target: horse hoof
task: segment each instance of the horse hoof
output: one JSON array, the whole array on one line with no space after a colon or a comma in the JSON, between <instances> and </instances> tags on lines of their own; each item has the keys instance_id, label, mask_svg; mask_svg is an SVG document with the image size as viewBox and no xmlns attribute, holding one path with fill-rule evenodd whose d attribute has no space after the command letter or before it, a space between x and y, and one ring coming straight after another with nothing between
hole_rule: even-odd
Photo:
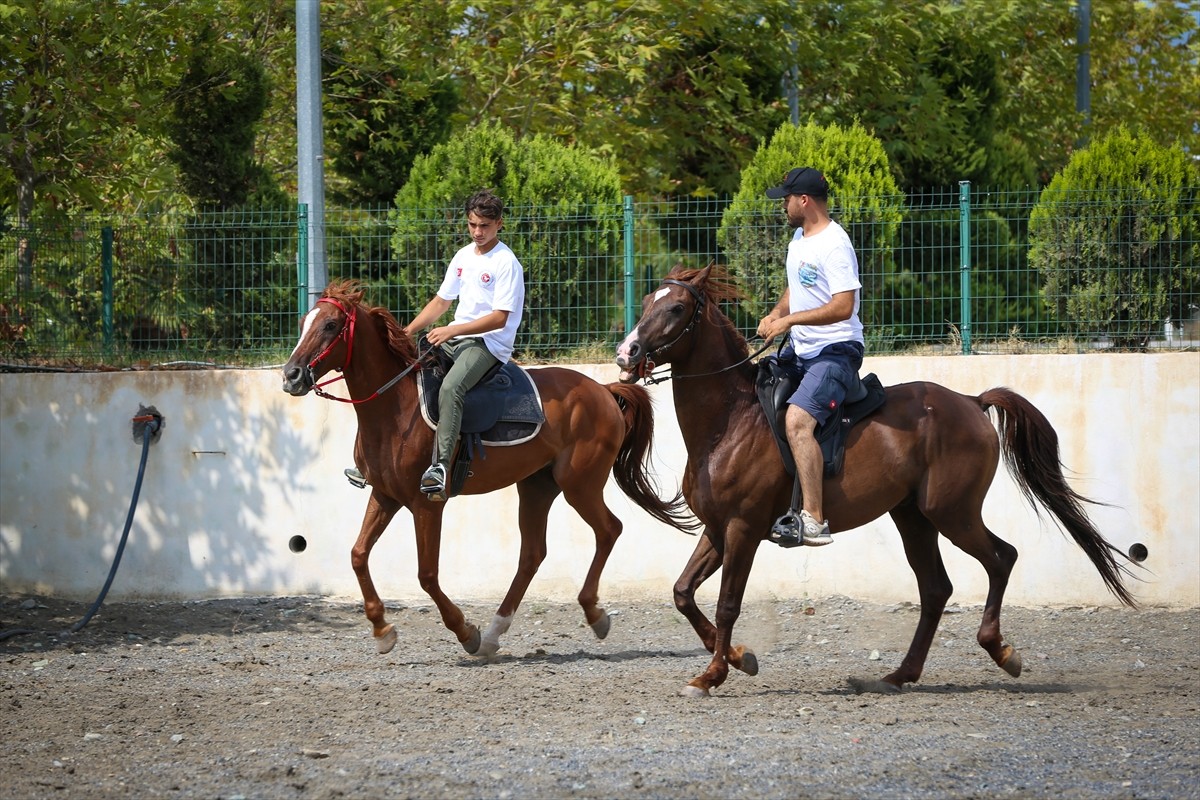
<instances>
[{"instance_id":1,"label":"horse hoof","mask_svg":"<svg viewBox=\"0 0 1200 800\"><path fill-rule=\"evenodd\" d=\"M742 651L739 658L735 661L731 658L730 662L733 666L746 674L752 676L756 676L759 671L759 667L756 655L753 651L748 648L742 647Z\"/></svg>"},{"instance_id":2,"label":"horse hoof","mask_svg":"<svg viewBox=\"0 0 1200 800\"><path fill-rule=\"evenodd\" d=\"M472 655L483 658L494 656L498 651L500 646L499 641L483 640L477 650Z\"/></svg>"},{"instance_id":3,"label":"horse hoof","mask_svg":"<svg viewBox=\"0 0 1200 800\"><path fill-rule=\"evenodd\" d=\"M469 628L470 633L467 639L461 642L467 654L472 655L477 654L481 646L481 635L477 627L472 624Z\"/></svg>"},{"instance_id":4,"label":"horse hoof","mask_svg":"<svg viewBox=\"0 0 1200 800\"><path fill-rule=\"evenodd\" d=\"M872 679L848 678L847 681L856 694L872 693L873 694L897 694L901 692L901 687L882 679Z\"/></svg>"},{"instance_id":5,"label":"horse hoof","mask_svg":"<svg viewBox=\"0 0 1200 800\"><path fill-rule=\"evenodd\" d=\"M1000 664L1001 668L1011 676L1015 678L1021 675L1023 663L1019 651L1010 646L1006 646L1007 654L1002 660Z\"/></svg>"},{"instance_id":6,"label":"horse hoof","mask_svg":"<svg viewBox=\"0 0 1200 800\"><path fill-rule=\"evenodd\" d=\"M697 698L708 698L711 696L708 689L688 684L680 691L680 695L684 697Z\"/></svg>"},{"instance_id":7,"label":"horse hoof","mask_svg":"<svg viewBox=\"0 0 1200 800\"><path fill-rule=\"evenodd\" d=\"M600 618L590 625L597 639L604 640L610 631L611 625L611 617L607 612L603 612Z\"/></svg>"},{"instance_id":8,"label":"horse hoof","mask_svg":"<svg viewBox=\"0 0 1200 800\"><path fill-rule=\"evenodd\" d=\"M398 636L394 625L388 624L385 629L383 634L376 637L376 643L378 654L384 654L389 653L394 647L397 642Z\"/></svg>"}]
</instances>

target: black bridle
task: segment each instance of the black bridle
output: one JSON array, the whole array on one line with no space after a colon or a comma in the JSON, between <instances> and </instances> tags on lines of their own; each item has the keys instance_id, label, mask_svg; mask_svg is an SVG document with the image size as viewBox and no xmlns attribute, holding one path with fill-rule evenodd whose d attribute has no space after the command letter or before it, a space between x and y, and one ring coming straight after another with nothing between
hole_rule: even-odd
<instances>
[{"instance_id":1,"label":"black bridle","mask_svg":"<svg viewBox=\"0 0 1200 800\"><path fill-rule=\"evenodd\" d=\"M652 357L672 347L695 328L706 302L705 293L686 282L668 278L662 280L661 284L680 286L687 290L695 300L695 306L690 320L681 332L671 341L647 353L645 360L646 365L643 371L643 382L647 385L653 385L673 378L678 379L708 377L729 371L750 361L770 347L771 342L767 341L759 349L740 360L723 368L711 372L694 374L668 374L661 377L654 377L652 373L657 366Z\"/></svg>"}]
</instances>

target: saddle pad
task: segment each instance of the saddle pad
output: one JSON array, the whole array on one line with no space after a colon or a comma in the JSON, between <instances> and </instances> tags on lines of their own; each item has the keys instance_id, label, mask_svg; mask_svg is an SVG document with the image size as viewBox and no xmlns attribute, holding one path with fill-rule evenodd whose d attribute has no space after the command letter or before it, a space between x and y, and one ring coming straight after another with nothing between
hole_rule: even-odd
<instances>
[{"instance_id":1,"label":"saddle pad","mask_svg":"<svg viewBox=\"0 0 1200 800\"><path fill-rule=\"evenodd\" d=\"M545 418L539 393L528 372L512 362L506 362L497 372L467 392L464 405L461 430L462 435L478 433L484 446L514 446L528 441L538 434ZM419 404L423 419L430 428L436 429L438 420L437 397L444 375L439 369L423 369L418 374L418 386Z\"/></svg>"}]
</instances>

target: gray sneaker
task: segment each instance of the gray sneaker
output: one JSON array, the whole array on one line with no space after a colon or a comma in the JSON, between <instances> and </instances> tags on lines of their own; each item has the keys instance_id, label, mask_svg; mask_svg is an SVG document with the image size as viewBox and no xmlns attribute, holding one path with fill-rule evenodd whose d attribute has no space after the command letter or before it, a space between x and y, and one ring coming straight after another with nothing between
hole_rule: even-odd
<instances>
[{"instance_id":1,"label":"gray sneaker","mask_svg":"<svg viewBox=\"0 0 1200 800\"><path fill-rule=\"evenodd\" d=\"M822 546L834 543L827 521L818 522L808 511L802 509L800 516L802 531L801 538L806 546Z\"/></svg>"}]
</instances>

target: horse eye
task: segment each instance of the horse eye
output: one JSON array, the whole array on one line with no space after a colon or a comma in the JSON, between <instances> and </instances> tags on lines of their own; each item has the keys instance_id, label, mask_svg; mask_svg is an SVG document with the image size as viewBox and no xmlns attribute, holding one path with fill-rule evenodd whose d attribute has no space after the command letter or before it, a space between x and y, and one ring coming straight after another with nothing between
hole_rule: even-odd
<instances>
[{"instance_id":1,"label":"horse eye","mask_svg":"<svg viewBox=\"0 0 1200 800\"><path fill-rule=\"evenodd\" d=\"M337 324L335 320L330 319L325 322L324 326L324 330L329 333L335 332L337 328Z\"/></svg>"}]
</instances>

